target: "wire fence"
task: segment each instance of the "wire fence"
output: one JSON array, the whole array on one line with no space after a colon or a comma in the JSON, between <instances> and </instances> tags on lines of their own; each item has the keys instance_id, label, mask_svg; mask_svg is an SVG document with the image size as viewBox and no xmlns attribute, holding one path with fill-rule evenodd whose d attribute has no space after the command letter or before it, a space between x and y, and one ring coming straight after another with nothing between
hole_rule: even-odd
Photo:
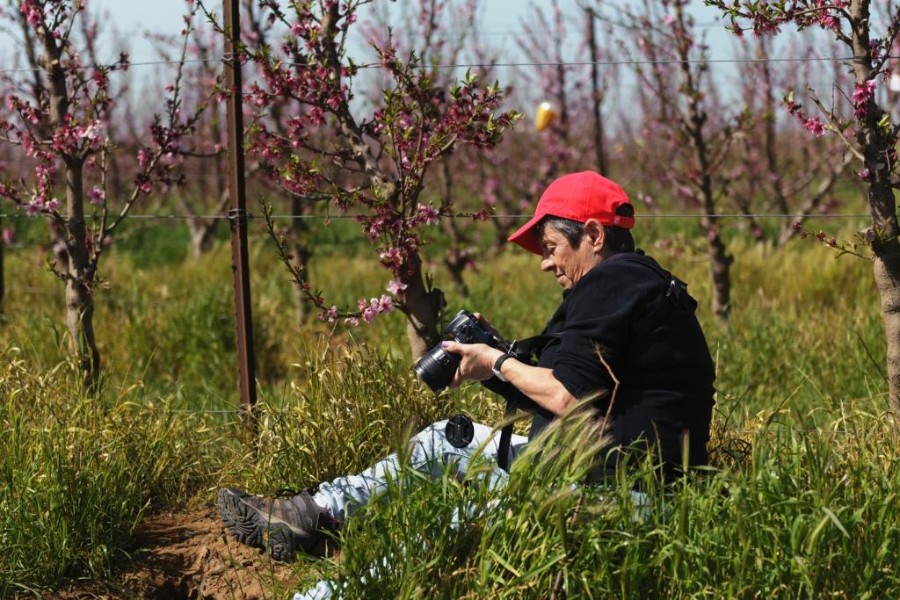
<instances>
[{"instance_id":1,"label":"wire fence","mask_svg":"<svg viewBox=\"0 0 900 600\"><path fill-rule=\"evenodd\" d=\"M864 218L872 216L868 213L827 213L817 214L795 213L728 213L637 213L639 219L698 219L707 218L786 219L790 218L805 219L811 218L820 219L845 219ZM190 220L194 219L215 220L232 220L228 214L211 214L197 215L166 213L158 214L129 214L124 219L147 220ZM320 220L324 221L342 219L353 220L366 217L363 214L316 215L302 214L274 214L269 217L276 220ZM532 213L517 213L515 214L490 214L485 216L486 219L524 219L533 217ZM37 219L42 217L15 213L0 214L0 219ZM452 215L440 215L448 219L473 219L475 215L468 214ZM248 213L246 219L263 221L265 216ZM100 216L86 216L86 218L100 219Z\"/></svg>"},{"instance_id":2,"label":"wire fence","mask_svg":"<svg viewBox=\"0 0 900 600\"><path fill-rule=\"evenodd\" d=\"M434 69L453 69L526 68L604 66L638 66L684 64L744 64L844 62L862 60L863 56L843 55L839 56L816 56L743 57L691 59L686 60L676 59L658 59L654 60L634 59L626 59L563 61L464 62L422 65L421 68ZM129 67L163 66L176 66L180 64L224 64L230 60L230 55L224 55L200 59L144 61L129 63ZM41 72L45 69L38 67L0 68L0 75L4 75ZM318 68L318 65L286 61L282 64L296 68ZM384 67L379 63L354 65L357 69L364 70L373 69L380 70ZM883 58L890 60L900 59L900 55L888 55ZM85 70L96 67L96 65L82 65L76 68Z\"/></svg>"}]
</instances>

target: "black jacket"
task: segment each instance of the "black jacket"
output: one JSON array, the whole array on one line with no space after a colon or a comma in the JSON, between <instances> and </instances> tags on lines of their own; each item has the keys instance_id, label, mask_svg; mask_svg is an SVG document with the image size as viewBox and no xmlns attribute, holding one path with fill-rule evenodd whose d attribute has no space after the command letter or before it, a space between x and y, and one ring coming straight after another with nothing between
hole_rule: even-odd
<instances>
[{"instance_id":1,"label":"black jacket","mask_svg":"<svg viewBox=\"0 0 900 600\"><path fill-rule=\"evenodd\" d=\"M611 473L622 456L631 456L630 451L623 453L621 447L658 452L666 474L672 474L683 462L682 440L688 439L688 461L690 465L706 465L715 376L713 362L703 333L695 315L696 302L688 295L685 284L660 267L654 259L639 253L624 253L611 256L589 271L570 289L565 291L563 300L543 332L553 337L538 353L538 365L552 369L555 376L575 398L598 397L593 403L601 417L609 413L611 417L611 450L600 463L596 477L603 478ZM554 418L552 414L531 404L534 415L530 437L534 437ZM610 402L614 383L610 369L619 383L612 408ZM608 367L598 357L599 351Z\"/></svg>"}]
</instances>

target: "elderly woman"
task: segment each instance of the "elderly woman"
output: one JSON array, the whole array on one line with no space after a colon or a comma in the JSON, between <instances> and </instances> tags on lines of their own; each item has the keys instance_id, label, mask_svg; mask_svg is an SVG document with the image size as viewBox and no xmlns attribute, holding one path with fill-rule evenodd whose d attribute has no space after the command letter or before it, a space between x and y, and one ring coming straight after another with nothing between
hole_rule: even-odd
<instances>
[{"instance_id":1,"label":"elderly woman","mask_svg":"<svg viewBox=\"0 0 900 600\"><path fill-rule=\"evenodd\" d=\"M563 300L543 331L546 343L538 349L536 365L488 345L443 341L444 350L462 356L452 386L467 380L483 381L490 389L511 390L520 399L519 406L534 414L529 438L514 435L506 461L513 458L551 422L583 399L589 399L599 415L608 418L610 443L591 476L599 483L611 476L618 465L648 454L657 458L661 477L671 477L686 461L692 466L706 464L715 375L713 362L695 314L696 302L688 295L685 284L635 248L630 230L635 223L633 207L621 186L598 174L588 171L566 175L553 182L540 198L534 216L508 240L541 257L540 268L554 276L563 290ZM314 494L307 492L276 501L228 488L219 491L218 505L225 525L240 542L268 549L277 560L292 560L297 551L313 549L326 530L335 528L355 510L384 488L386 476L398 469L397 457L392 455L362 473L322 483ZM494 430L475 423L473 441L460 449L445 438L445 421L434 424L414 437L410 461L420 469L441 473L441 464L453 459L462 473L476 448L485 443L486 454L496 461L500 446ZM506 473L498 467L492 475L501 486Z\"/></svg>"}]
</instances>

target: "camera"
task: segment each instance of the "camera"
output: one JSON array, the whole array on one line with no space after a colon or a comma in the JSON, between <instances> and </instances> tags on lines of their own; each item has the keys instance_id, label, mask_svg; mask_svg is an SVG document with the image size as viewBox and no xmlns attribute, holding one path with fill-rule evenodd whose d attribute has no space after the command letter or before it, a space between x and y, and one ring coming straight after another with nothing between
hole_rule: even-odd
<instances>
[{"instance_id":1,"label":"camera","mask_svg":"<svg viewBox=\"0 0 900 600\"><path fill-rule=\"evenodd\" d=\"M439 392L448 386L452 380L461 361L461 356L457 354L448 352L438 344L421 357L414 365L414 369L419 379L425 383L435 392ZM443 332L443 339L452 339L458 342L468 344L483 343L495 348L505 349L504 342L481 324L473 314L465 310L461 310L445 328Z\"/></svg>"}]
</instances>

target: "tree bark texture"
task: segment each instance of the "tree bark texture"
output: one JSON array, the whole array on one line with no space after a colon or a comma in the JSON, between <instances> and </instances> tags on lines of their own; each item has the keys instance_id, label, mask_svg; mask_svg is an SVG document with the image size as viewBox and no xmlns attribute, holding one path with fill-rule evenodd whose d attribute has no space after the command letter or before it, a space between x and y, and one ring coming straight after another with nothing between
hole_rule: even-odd
<instances>
[{"instance_id":1,"label":"tree bark texture","mask_svg":"<svg viewBox=\"0 0 900 600\"><path fill-rule=\"evenodd\" d=\"M64 275L66 283L65 302L67 328L71 339L70 349L83 372L87 389L94 390L99 379L100 363L100 354L96 344L93 323L94 306L91 287L94 277L94 268L90 258L88 234L84 216L83 158L64 154L66 195L65 240L68 253L67 271ZM61 49L56 39L49 31L41 30L40 35L44 53L41 59L41 65L48 75L49 113L51 129L56 129L66 123L70 106L65 73L61 64Z\"/></svg>"},{"instance_id":2,"label":"tree bark texture","mask_svg":"<svg viewBox=\"0 0 900 600\"><path fill-rule=\"evenodd\" d=\"M728 320L731 306L730 301L730 268L734 258L728 253L724 242L719 231L718 222L716 197L711 174L711 154L705 129L707 115L702 104L703 93L700 88L699 78L691 69L690 44L688 35L679 35L678 40L678 52L683 80L683 93L687 98L688 114L684 126L695 153L698 176L694 183L698 191L698 196L706 213L701 222L708 239L707 254L710 260L710 272L713 290L712 303L712 313L723 322ZM676 17L679 24L684 25L683 6L676 5Z\"/></svg>"},{"instance_id":3,"label":"tree bark texture","mask_svg":"<svg viewBox=\"0 0 900 600\"><path fill-rule=\"evenodd\" d=\"M93 390L98 382L101 362L93 325L94 305L93 294L90 288L94 278L93 268L89 259L87 230L83 210L83 197L82 162L72 161L66 167L67 204L68 260L65 297L66 303L66 322L71 341L71 350L84 374L87 389Z\"/></svg>"},{"instance_id":4,"label":"tree bark texture","mask_svg":"<svg viewBox=\"0 0 900 600\"><path fill-rule=\"evenodd\" d=\"M303 283L309 284L310 267L314 252L314 246L312 242L312 234L308 222L303 216L309 212L301 199L295 196L291 203L291 228L293 236L294 251L294 260L299 268L299 272ZM307 293L301 287L295 286L295 307L298 323L302 324L308 321L314 310L314 306Z\"/></svg>"},{"instance_id":5,"label":"tree bark texture","mask_svg":"<svg viewBox=\"0 0 900 600\"><path fill-rule=\"evenodd\" d=\"M5 283L4 260L5 262L5 242L0 239L0 315L2 315L4 311ZM2 219L0 219L0 231L2 231Z\"/></svg>"},{"instance_id":6,"label":"tree bark texture","mask_svg":"<svg viewBox=\"0 0 900 600\"><path fill-rule=\"evenodd\" d=\"M427 289L421 268L421 259L417 254L411 257L407 275L403 282L407 285L403 307L403 311L407 318L406 330L413 360L417 360L440 341L440 334L438 328L438 321L445 303L443 292L437 288Z\"/></svg>"},{"instance_id":7,"label":"tree bark texture","mask_svg":"<svg viewBox=\"0 0 900 600\"><path fill-rule=\"evenodd\" d=\"M869 173L869 186L867 196L873 227L874 277L879 292L886 339L886 370L888 382L889 406L896 424L900 427L900 241L896 205L891 179L896 167L890 163L897 136L892 127L883 128L878 125L885 113L872 96L867 102L865 119L861 119L856 139L864 154L865 167ZM864 85L873 78L873 59L870 35L870 4L868 0L852 0L850 5L851 43L854 56L853 67L857 86Z\"/></svg>"}]
</instances>

